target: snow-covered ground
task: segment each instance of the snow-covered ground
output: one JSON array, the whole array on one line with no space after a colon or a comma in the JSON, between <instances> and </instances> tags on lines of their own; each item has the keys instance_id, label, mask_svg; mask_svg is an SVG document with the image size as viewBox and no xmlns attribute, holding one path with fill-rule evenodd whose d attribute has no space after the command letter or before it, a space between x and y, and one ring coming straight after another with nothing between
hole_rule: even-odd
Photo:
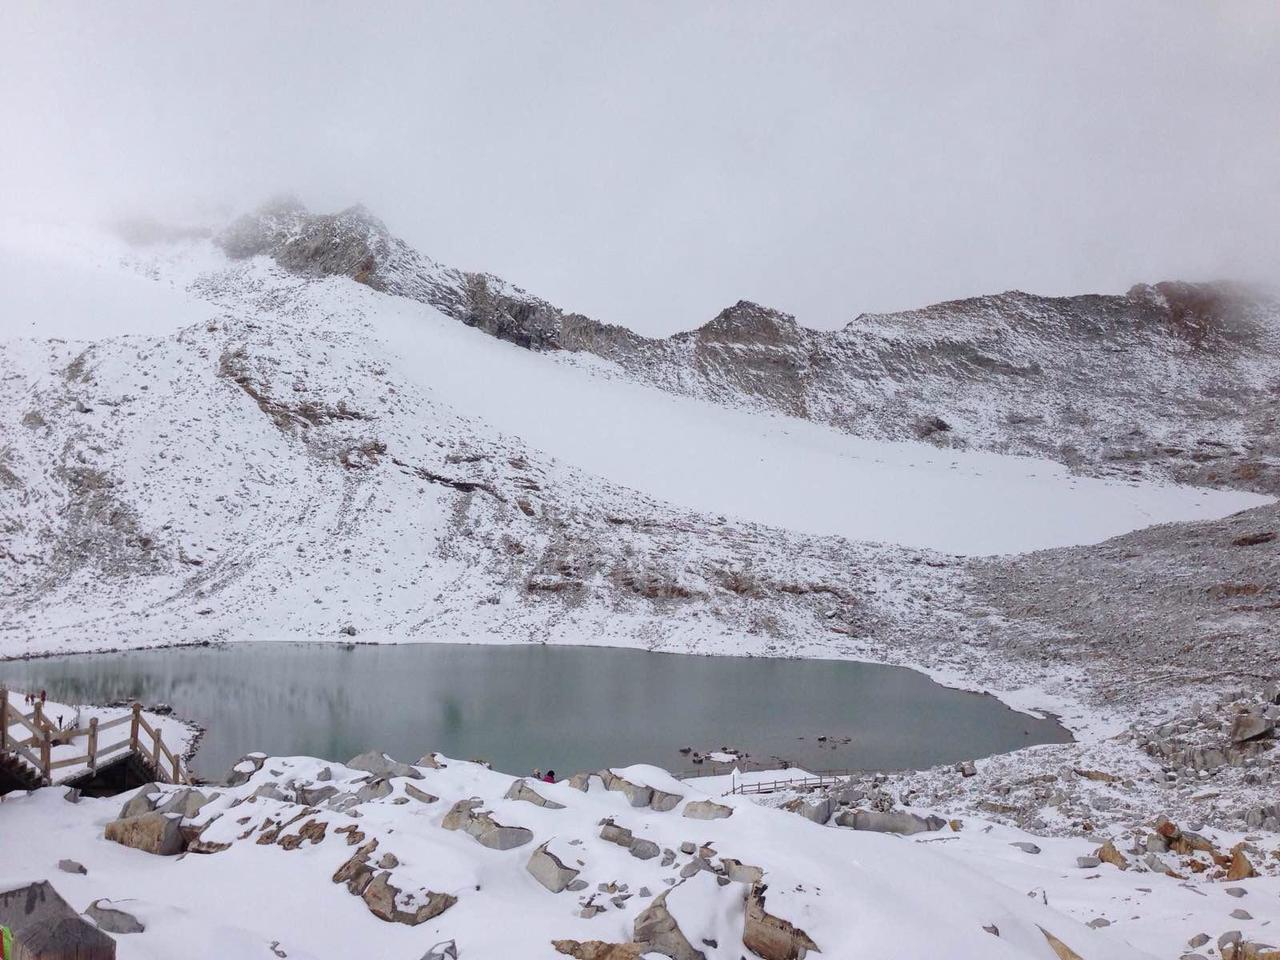
<instances>
[{"instance_id":1,"label":"snow-covered ground","mask_svg":"<svg viewBox=\"0 0 1280 960\"><path fill-rule=\"evenodd\" d=\"M1191 882L1103 865L1079 867L1100 841L1045 840L976 819L907 837L827 826L741 798L709 795L652 767L615 770L627 782L676 796L671 810L655 802L633 806L627 795L592 776L584 793L567 784L525 783L534 795L564 806L561 810L507 797L514 778L444 757L381 781L362 770L296 757L264 759L245 785L206 791L213 799L187 821L208 849L230 844L220 852L165 858L106 841L102 833L128 797L66 803L56 788L3 800L5 846L0 889L47 876L79 911L101 897L143 922L145 932L116 935L120 960L287 956L296 960L339 955L418 960L435 944L453 939L463 960L557 957L552 941L632 943L638 918L660 895L684 938L707 960L756 956L743 943L753 866L761 869L765 912L800 929L832 960L869 956L946 957L952 960L1177 957L1194 935L1240 930L1248 940L1263 940L1280 918L1280 878L1258 878L1234 884ZM380 920L333 875L360 851L395 890L398 907L411 911L434 892L457 901L418 926ZM521 844L505 850L482 846L477 830L443 828L453 804L472 797L499 825L531 831ZM552 893L525 868L542 845L573 873L574 889ZM724 807L725 819L692 819L690 805L707 799ZM631 833L621 843L600 836L606 820ZM647 942L651 956L672 956L667 939ZM60 872L62 858L82 864L85 874ZM1046 933L1076 952L1056 954ZM355 802L351 795L373 783L372 797ZM303 831L300 845L282 841ZM312 805L296 803L300 789ZM1243 908L1253 919L1232 918Z\"/></svg>"}]
</instances>

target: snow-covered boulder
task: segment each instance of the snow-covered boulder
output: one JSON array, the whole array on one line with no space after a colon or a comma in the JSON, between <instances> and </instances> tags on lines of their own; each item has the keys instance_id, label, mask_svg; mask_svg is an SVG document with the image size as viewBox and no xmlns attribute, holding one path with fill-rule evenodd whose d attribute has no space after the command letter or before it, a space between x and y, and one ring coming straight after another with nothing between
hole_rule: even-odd
<instances>
[{"instance_id":1,"label":"snow-covered boulder","mask_svg":"<svg viewBox=\"0 0 1280 960\"><path fill-rule=\"evenodd\" d=\"M411 765L396 761L381 751L369 750L353 758L347 762L346 767L367 772L379 777L407 777L413 779L422 779L423 775Z\"/></svg>"},{"instance_id":2,"label":"snow-covered boulder","mask_svg":"<svg viewBox=\"0 0 1280 960\"><path fill-rule=\"evenodd\" d=\"M526 866L527 871L543 886L553 893L559 893L575 880L580 871L569 866L554 852L549 849L550 840L535 849Z\"/></svg>"},{"instance_id":3,"label":"snow-covered boulder","mask_svg":"<svg viewBox=\"0 0 1280 960\"><path fill-rule=\"evenodd\" d=\"M160 856L172 856L182 852L185 846L180 825L180 818L176 815L153 812L137 816L114 820L106 825L105 838L122 845Z\"/></svg>"}]
</instances>

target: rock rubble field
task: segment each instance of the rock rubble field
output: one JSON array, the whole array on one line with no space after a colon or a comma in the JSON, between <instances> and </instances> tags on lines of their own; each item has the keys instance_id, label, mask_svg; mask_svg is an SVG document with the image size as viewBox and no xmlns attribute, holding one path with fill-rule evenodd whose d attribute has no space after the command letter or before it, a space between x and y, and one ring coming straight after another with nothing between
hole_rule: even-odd
<instances>
[{"instance_id":1,"label":"rock rubble field","mask_svg":"<svg viewBox=\"0 0 1280 960\"><path fill-rule=\"evenodd\" d=\"M246 756L222 783L188 787L152 784L115 799L67 798L55 787L3 800L7 869L15 863L48 877L61 899L115 939L119 957L221 956L318 958L334 954L425 960L531 957L797 960L804 957L898 956L1100 958L1195 956L1191 941L1218 945L1219 957L1270 957L1266 928L1280 920L1280 878L1258 870L1280 856L1251 838L1159 820L1140 846L1100 828L1093 838L1037 836L983 817L941 818L922 806L897 805L883 785L868 791L851 784L802 796L724 796L643 765L582 774L553 784L501 774L481 765L431 754L410 765L371 750L342 764L301 757Z\"/></svg>"}]
</instances>

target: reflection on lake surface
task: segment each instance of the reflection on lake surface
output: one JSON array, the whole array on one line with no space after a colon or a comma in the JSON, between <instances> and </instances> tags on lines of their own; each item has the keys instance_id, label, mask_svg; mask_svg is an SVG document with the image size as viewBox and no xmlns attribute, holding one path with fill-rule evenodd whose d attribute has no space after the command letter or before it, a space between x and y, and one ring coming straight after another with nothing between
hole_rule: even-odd
<instances>
[{"instance_id":1,"label":"reflection on lake surface","mask_svg":"<svg viewBox=\"0 0 1280 960\"><path fill-rule=\"evenodd\" d=\"M490 760L496 769L519 774L535 767L568 773L645 761L678 771L694 768L679 747L745 749L757 763L778 757L809 769L923 767L1071 738L1058 723L1013 712L993 698L946 688L909 669L851 662L691 656L606 648L429 644L390 646L245 642L224 647L171 649L0 663L0 683L19 689L46 688L51 698L76 703L137 697L147 704L170 702L177 713L208 728L193 767L204 777L219 777L245 752L346 759L373 746L409 762L432 750L457 758Z\"/></svg>"}]
</instances>

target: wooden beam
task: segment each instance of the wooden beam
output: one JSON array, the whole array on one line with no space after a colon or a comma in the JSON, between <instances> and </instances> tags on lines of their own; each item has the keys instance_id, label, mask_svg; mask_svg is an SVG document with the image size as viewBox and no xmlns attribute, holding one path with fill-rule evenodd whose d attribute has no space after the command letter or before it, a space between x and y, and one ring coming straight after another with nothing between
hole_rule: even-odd
<instances>
[{"instance_id":1,"label":"wooden beam","mask_svg":"<svg viewBox=\"0 0 1280 960\"><path fill-rule=\"evenodd\" d=\"M87 753L88 763L91 772L96 773L97 765L98 718L92 717L89 722Z\"/></svg>"}]
</instances>

